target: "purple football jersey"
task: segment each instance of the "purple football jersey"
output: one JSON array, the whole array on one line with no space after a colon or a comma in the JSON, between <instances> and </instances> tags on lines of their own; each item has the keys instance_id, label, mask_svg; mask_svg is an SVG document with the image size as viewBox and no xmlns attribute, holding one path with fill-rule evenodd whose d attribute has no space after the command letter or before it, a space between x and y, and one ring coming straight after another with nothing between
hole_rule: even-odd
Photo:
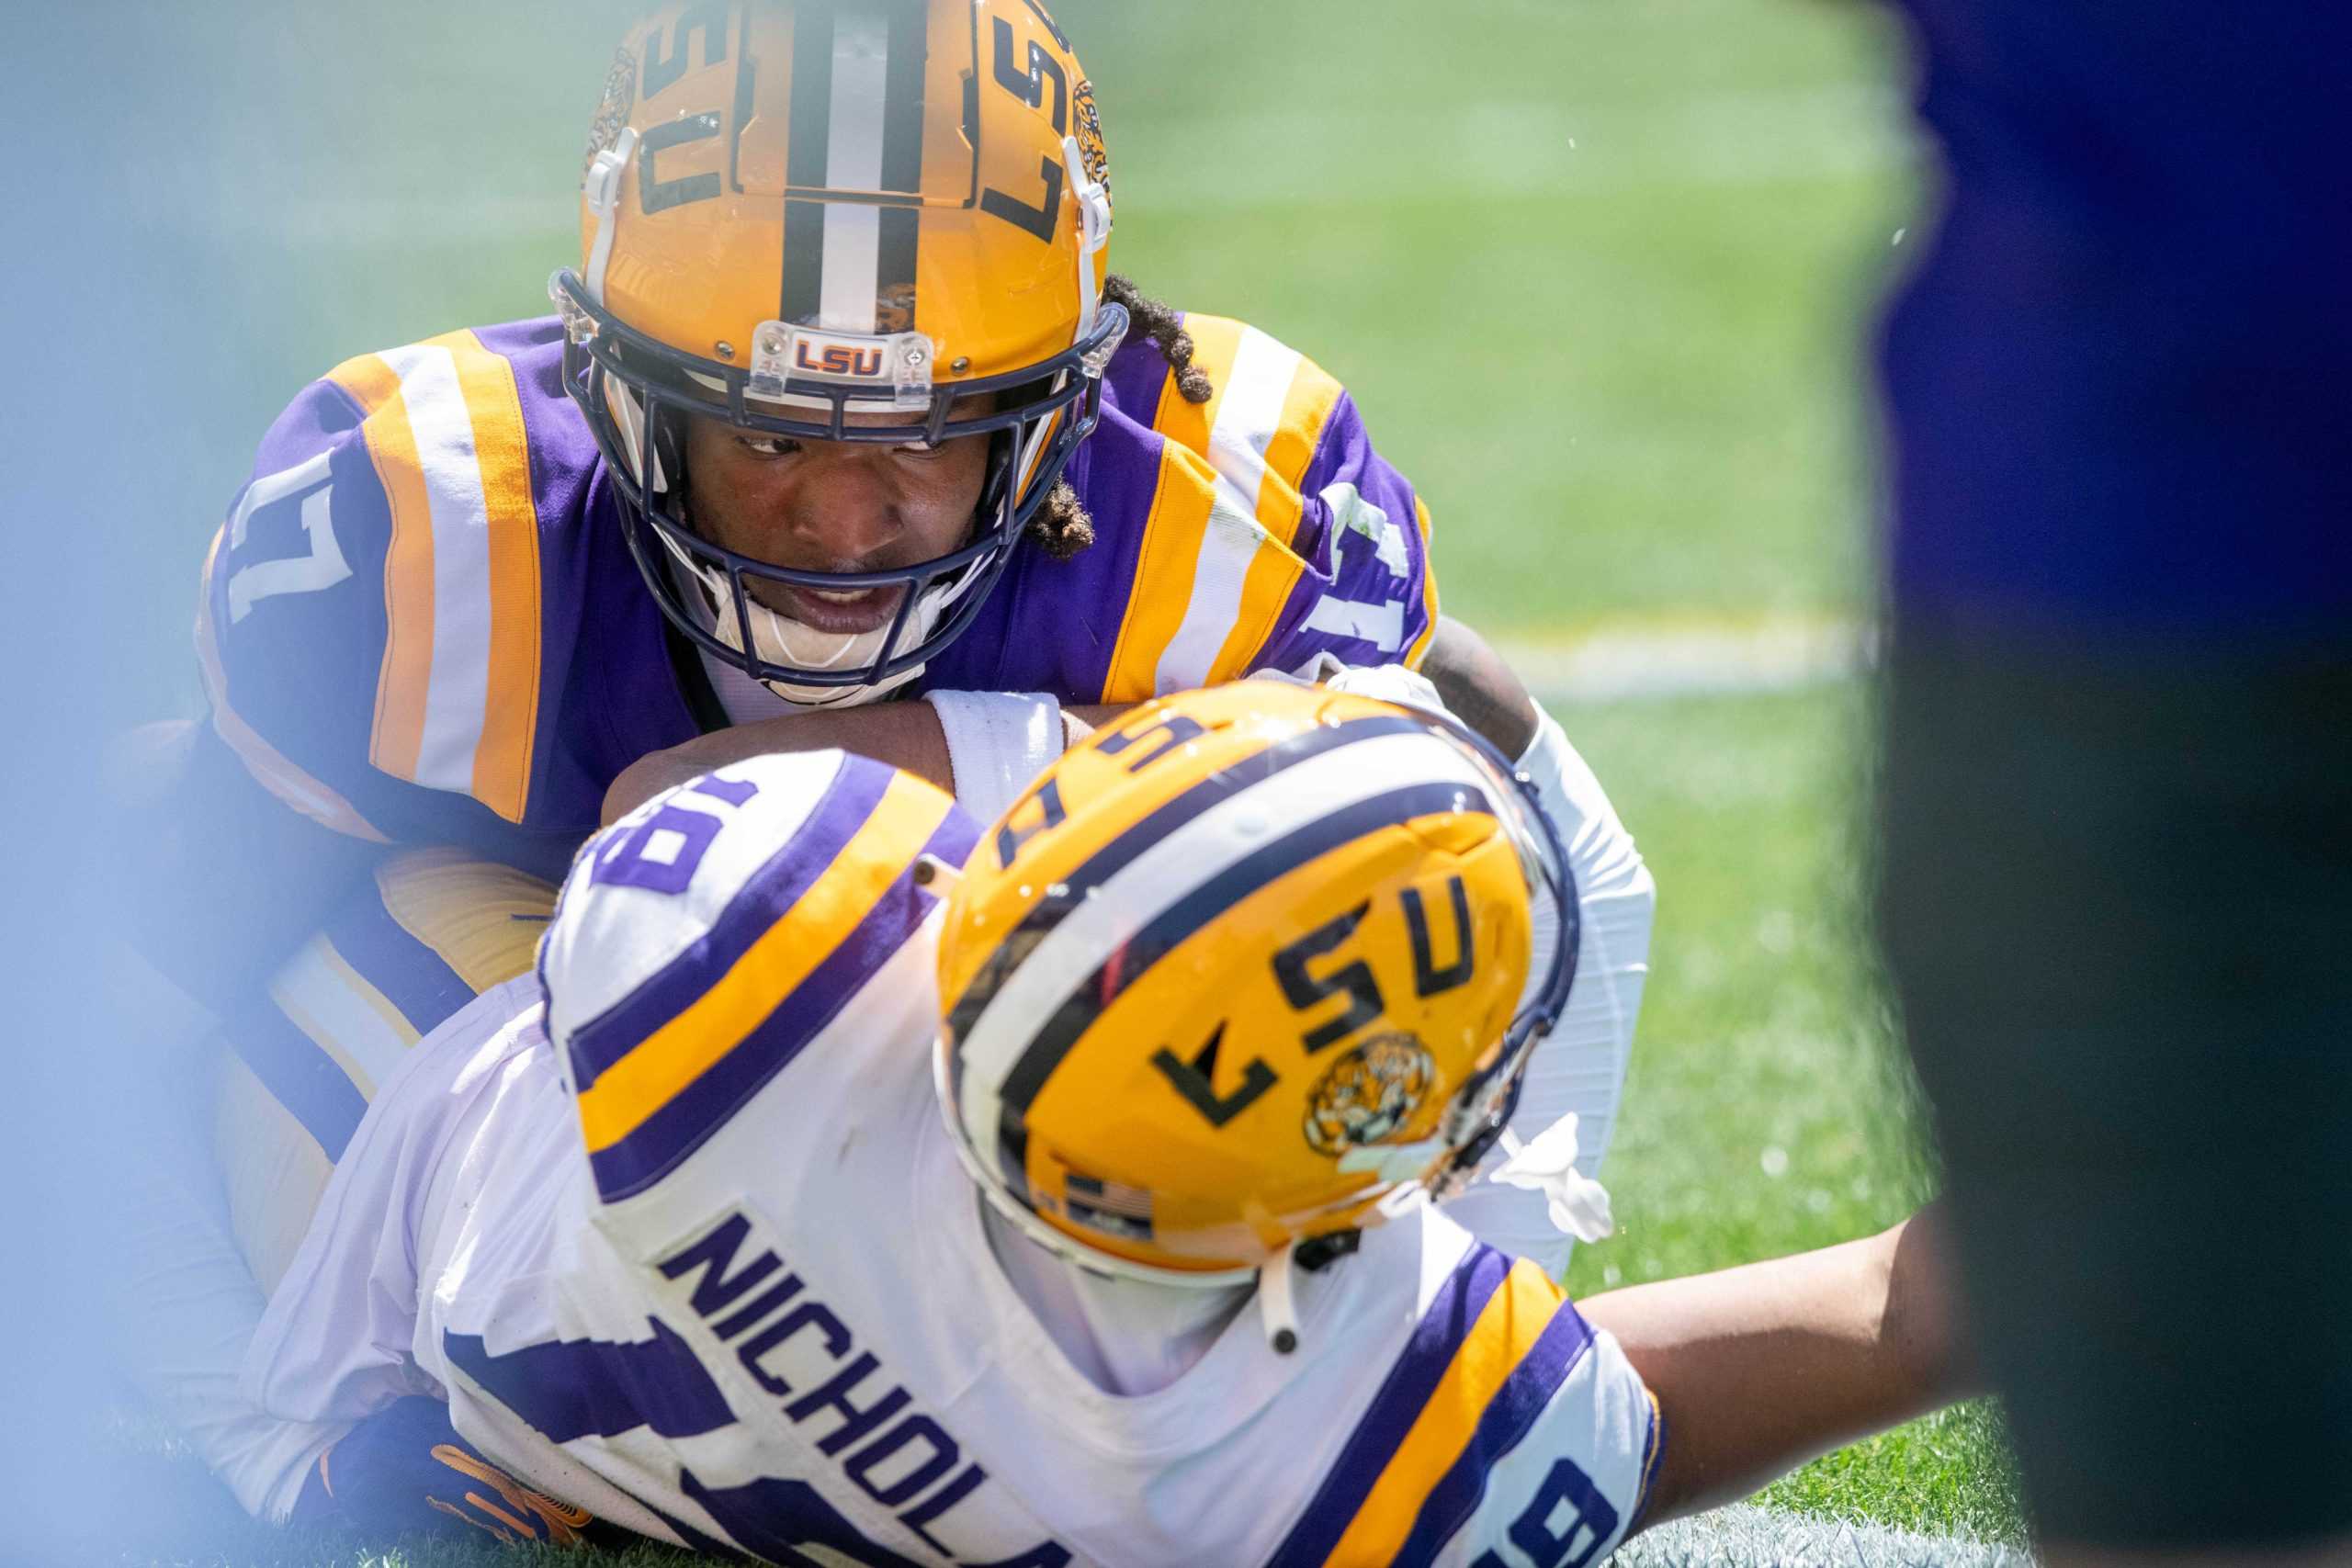
<instances>
[{"instance_id":1,"label":"purple football jersey","mask_svg":"<svg viewBox=\"0 0 2352 1568\"><path fill-rule=\"evenodd\" d=\"M346 362L304 389L271 429L208 562L197 636L215 729L259 783L288 806L343 833L391 843L447 843L546 872L596 824L605 791L622 768L700 729L656 607L621 536L617 496L582 417L561 388L560 325L549 318L450 334ZM1419 660L1437 614L1425 512L1408 484L1374 451L1351 400L1326 372L1261 333L1235 321L1193 315L1187 322L1216 393L1205 405L1185 401L1156 346L1133 342L1110 365L1101 422L1065 472L1094 521L1096 542L1069 562L1023 545L973 626L925 671L921 688L1047 691L1071 702L1131 702L1274 668Z\"/></svg>"}]
</instances>

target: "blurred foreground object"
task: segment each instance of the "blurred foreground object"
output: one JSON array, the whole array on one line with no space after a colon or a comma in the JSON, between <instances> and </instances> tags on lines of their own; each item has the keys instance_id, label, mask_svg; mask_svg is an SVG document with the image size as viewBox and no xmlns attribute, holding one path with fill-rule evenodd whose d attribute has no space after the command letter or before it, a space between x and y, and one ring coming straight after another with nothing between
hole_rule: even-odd
<instances>
[{"instance_id":1,"label":"blurred foreground object","mask_svg":"<svg viewBox=\"0 0 2352 1568\"><path fill-rule=\"evenodd\" d=\"M2030 1498L2053 1561L2191 1551L2224 1562L2335 1544L2352 1529L2352 204L2342 199L2352 12L2316 4L2082 6L2039 0L1902 0L1919 32L1924 118L1948 165L1942 231L1893 311L1883 346L1896 478L1881 915L1918 1071L1934 1104L1948 1165L1951 1218L1990 1374L2007 1397Z\"/></svg>"}]
</instances>

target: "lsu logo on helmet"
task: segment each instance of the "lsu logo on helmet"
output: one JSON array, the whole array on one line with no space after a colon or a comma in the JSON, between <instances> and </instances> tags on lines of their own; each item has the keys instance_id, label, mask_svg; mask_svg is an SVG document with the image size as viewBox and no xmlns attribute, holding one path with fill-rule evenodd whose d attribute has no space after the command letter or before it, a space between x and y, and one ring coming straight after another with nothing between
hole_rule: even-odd
<instances>
[{"instance_id":1,"label":"lsu logo on helmet","mask_svg":"<svg viewBox=\"0 0 2352 1568\"><path fill-rule=\"evenodd\" d=\"M1492 751L1443 718L1323 689L1249 681L1147 704L1063 756L984 842L950 897L939 955L944 1023L935 1070L957 1152L992 1205L1036 1240L1090 1267L1168 1281L1225 1280L1264 1266L1301 1240L1359 1228L1414 1190L1445 1190L1464 1179L1503 1127L1529 1053L1565 1001L1576 952L1575 900L1563 853L1524 785Z\"/></svg>"}]
</instances>

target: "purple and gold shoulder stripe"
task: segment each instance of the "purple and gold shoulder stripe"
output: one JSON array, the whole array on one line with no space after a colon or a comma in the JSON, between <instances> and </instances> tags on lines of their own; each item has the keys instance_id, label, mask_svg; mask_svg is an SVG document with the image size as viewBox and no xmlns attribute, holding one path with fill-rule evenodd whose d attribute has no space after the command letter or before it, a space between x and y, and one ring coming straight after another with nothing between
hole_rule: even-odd
<instances>
[{"instance_id":1,"label":"purple and gold shoulder stripe","mask_svg":"<svg viewBox=\"0 0 2352 1568\"><path fill-rule=\"evenodd\" d=\"M510 822L522 821L528 799L541 685L539 518L524 398L513 363L472 331L458 331L406 347L357 356L329 373L365 412L364 434L389 514L384 578L387 631L368 761L386 773L428 787L470 795Z\"/></svg>"},{"instance_id":2,"label":"purple and gold shoulder stripe","mask_svg":"<svg viewBox=\"0 0 2352 1568\"><path fill-rule=\"evenodd\" d=\"M1271 1560L1271 1568L1368 1563L1430 1564L1478 1509L1491 1473L1534 1429L1594 1345L1592 1330L1537 1264L1473 1242L1432 1295L1414 1332L1306 1508ZM1572 1497L1582 1533L1597 1547L1617 1535L1616 1511L1589 1481Z\"/></svg>"},{"instance_id":3,"label":"purple and gold shoulder stripe","mask_svg":"<svg viewBox=\"0 0 2352 1568\"><path fill-rule=\"evenodd\" d=\"M563 1056L598 1192L608 1202L645 1191L703 1145L838 1020L919 931L937 901L913 876L924 854L961 864L979 829L945 794L924 781L866 759L831 752L752 759L664 793L591 841L575 863L540 957L551 1034Z\"/></svg>"}]
</instances>

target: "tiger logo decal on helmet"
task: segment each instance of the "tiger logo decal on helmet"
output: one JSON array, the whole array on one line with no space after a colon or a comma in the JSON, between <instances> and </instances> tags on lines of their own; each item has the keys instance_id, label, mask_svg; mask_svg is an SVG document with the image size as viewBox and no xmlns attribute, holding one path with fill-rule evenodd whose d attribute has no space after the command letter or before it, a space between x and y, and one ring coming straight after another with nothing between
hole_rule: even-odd
<instances>
[{"instance_id":1,"label":"tiger logo decal on helmet","mask_svg":"<svg viewBox=\"0 0 2352 1568\"><path fill-rule=\"evenodd\" d=\"M1435 1077L1435 1061L1428 1049L1408 1033L1390 1032L1374 1035L1334 1062L1310 1093L1303 1128L1307 1145L1318 1153L1336 1156L1350 1150L1385 1142L1400 1134L1424 1103Z\"/></svg>"},{"instance_id":2,"label":"tiger logo decal on helmet","mask_svg":"<svg viewBox=\"0 0 2352 1568\"><path fill-rule=\"evenodd\" d=\"M1147 704L1065 754L985 838L947 898L939 954L943 1025L935 1068L950 1138L989 1202L1026 1235L1088 1268L1160 1280L1227 1282L1280 1259L1295 1243L1363 1227L1422 1190L1443 1196L1467 1180L1507 1122L1529 1055L1566 1002L1577 951L1576 899L1565 856L1525 782L1489 747L1443 717L1324 688L1250 681Z\"/></svg>"},{"instance_id":3,"label":"tiger logo decal on helmet","mask_svg":"<svg viewBox=\"0 0 2352 1568\"><path fill-rule=\"evenodd\" d=\"M1081 78L1073 93L1073 118L1078 148L1088 178L1102 186L1107 197L1110 187L1108 157L1099 113L1091 82Z\"/></svg>"},{"instance_id":4,"label":"tiger logo decal on helmet","mask_svg":"<svg viewBox=\"0 0 2352 1568\"><path fill-rule=\"evenodd\" d=\"M1126 310L1103 299L1111 225L1107 150L1083 69L1039 0L741 0L673 5L632 28L614 62L593 127L582 198L582 259L549 284L566 329L566 389L585 414L621 500L627 542L658 604L690 641L804 705L865 700L907 682L970 624L1100 410L1102 375L1127 329ZM989 438L988 473L967 540L947 554L908 566L851 572L796 570L742 556L702 536L686 506L684 430L693 419L717 420L768 438L934 447L967 435ZM881 589L897 596L889 619L865 632L826 634L771 609L767 599Z\"/></svg>"}]
</instances>

